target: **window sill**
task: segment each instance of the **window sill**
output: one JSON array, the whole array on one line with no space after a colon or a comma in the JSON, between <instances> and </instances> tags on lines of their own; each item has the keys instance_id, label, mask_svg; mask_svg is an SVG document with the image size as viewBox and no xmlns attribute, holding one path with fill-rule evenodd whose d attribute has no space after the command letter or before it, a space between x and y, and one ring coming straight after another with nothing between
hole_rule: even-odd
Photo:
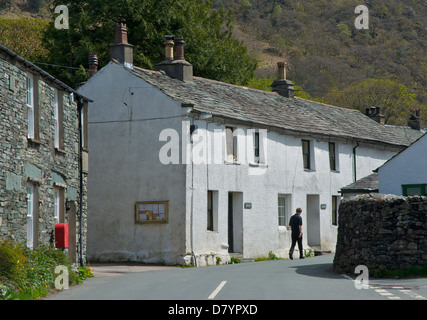
<instances>
[{"instance_id":1,"label":"window sill","mask_svg":"<svg viewBox=\"0 0 427 320\"><path fill-rule=\"evenodd\" d=\"M66 151L60 148L55 148L55 151L59 154L65 155L66 153Z\"/></svg>"},{"instance_id":2,"label":"window sill","mask_svg":"<svg viewBox=\"0 0 427 320\"><path fill-rule=\"evenodd\" d=\"M251 167L262 167L267 168L268 166L267 164L263 163L258 163L250 162L249 165Z\"/></svg>"},{"instance_id":3,"label":"window sill","mask_svg":"<svg viewBox=\"0 0 427 320\"><path fill-rule=\"evenodd\" d=\"M314 172L317 170L312 169L308 169L304 168L304 172Z\"/></svg>"},{"instance_id":4,"label":"window sill","mask_svg":"<svg viewBox=\"0 0 427 320\"><path fill-rule=\"evenodd\" d=\"M224 164L229 165L240 165L241 163L237 161L230 161L226 160L225 159Z\"/></svg>"},{"instance_id":5,"label":"window sill","mask_svg":"<svg viewBox=\"0 0 427 320\"><path fill-rule=\"evenodd\" d=\"M31 144L41 145L42 143L43 142L35 138L27 138L28 142L33 143Z\"/></svg>"}]
</instances>

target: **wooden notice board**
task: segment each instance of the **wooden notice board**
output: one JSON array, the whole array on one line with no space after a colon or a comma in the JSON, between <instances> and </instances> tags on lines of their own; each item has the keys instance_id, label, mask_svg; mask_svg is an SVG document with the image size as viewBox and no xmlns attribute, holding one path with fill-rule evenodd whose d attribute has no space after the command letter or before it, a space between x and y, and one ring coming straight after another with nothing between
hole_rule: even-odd
<instances>
[{"instance_id":1,"label":"wooden notice board","mask_svg":"<svg viewBox=\"0 0 427 320\"><path fill-rule=\"evenodd\" d=\"M136 202L135 206L136 216L136 223L168 223L168 201L144 201L142 202Z\"/></svg>"}]
</instances>

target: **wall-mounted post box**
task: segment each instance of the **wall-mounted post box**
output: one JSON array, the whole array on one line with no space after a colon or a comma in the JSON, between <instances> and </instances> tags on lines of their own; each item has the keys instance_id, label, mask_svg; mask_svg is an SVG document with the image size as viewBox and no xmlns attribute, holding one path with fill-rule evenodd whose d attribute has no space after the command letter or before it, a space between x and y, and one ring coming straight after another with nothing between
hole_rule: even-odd
<instances>
[{"instance_id":1,"label":"wall-mounted post box","mask_svg":"<svg viewBox=\"0 0 427 320\"><path fill-rule=\"evenodd\" d=\"M69 234L68 223L59 223L55 225L55 247L58 248L68 248L69 246Z\"/></svg>"}]
</instances>

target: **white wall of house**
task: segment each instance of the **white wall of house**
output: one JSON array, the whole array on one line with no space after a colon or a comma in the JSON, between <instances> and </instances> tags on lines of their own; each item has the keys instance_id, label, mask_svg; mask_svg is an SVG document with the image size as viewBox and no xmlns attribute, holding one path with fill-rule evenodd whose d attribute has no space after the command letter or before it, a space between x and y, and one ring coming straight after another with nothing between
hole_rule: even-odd
<instances>
[{"instance_id":1,"label":"white wall of house","mask_svg":"<svg viewBox=\"0 0 427 320\"><path fill-rule=\"evenodd\" d=\"M424 135L410 146L393 158L388 161L378 169L379 193L389 194L402 195L402 185L427 185L427 171L426 167L427 151L427 135Z\"/></svg>"},{"instance_id":2,"label":"white wall of house","mask_svg":"<svg viewBox=\"0 0 427 320\"><path fill-rule=\"evenodd\" d=\"M280 134L274 131L268 131L263 146L267 145L265 156L266 161L258 167L252 165L253 140L251 136L254 129L230 123L224 124L215 120L208 123L204 121L196 122L199 127L208 132L208 146L200 147L202 139L192 139L198 143L197 150L209 150L207 159L211 159L209 152L216 155L221 154L222 164L193 165L194 175L187 175L187 183L194 186L193 202L194 253L200 257L199 264L207 263L210 255L224 253L224 245L229 244L228 235L228 193L233 192L234 205L238 204L240 209L234 209L234 252L241 252L246 257L265 257L271 251L281 257L287 257L290 244L290 230L285 226L279 226L278 217L278 195L285 196L287 213L286 224L299 206L303 209L304 245L334 250L336 242L337 226L332 225L332 196L338 196L341 187L353 182L354 173L353 150L355 143L348 143L344 140L335 141L337 149L337 171L331 171L329 164L329 141L313 138ZM361 143L356 150L358 178L368 175L398 151L393 148L386 148ZM226 158L225 143L226 138L225 129L228 125L242 128L238 139L239 151L237 164L223 163ZM216 217L217 225L214 231L207 230L207 190L215 191L217 199ZM301 138L308 139L312 142L314 168L305 171L302 162ZM244 203L251 203L251 209L245 209ZM213 140L223 142L214 144ZM223 138L212 138L219 135Z\"/></svg>"},{"instance_id":3,"label":"white wall of house","mask_svg":"<svg viewBox=\"0 0 427 320\"><path fill-rule=\"evenodd\" d=\"M88 184L88 258L92 260L107 260L117 261L136 260L148 262L164 261L168 263L175 263L184 251L185 229L184 213L185 207L185 165L174 165L165 170L165 166L159 161L159 151L165 142L159 141L160 132L165 128L181 129L181 120L182 110L181 105L171 100L147 83L143 82L121 67L113 64L101 70L78 91L88 94L94 101L89 108L89 144L91 148L91 156L89 165L91 169ZM162 201L169 200L169 212L168 223L160 224L135 224L135 203L139 201Z\"/></svg>"},{"instance_id":4,"label":"white wall of house","mask_svg":"<svg viewBox=\"0 0 427 320\"><path fill-rule=\"evenodd\" d=\"M281 257L286 257L290 244L290 231L285 224L279 227L278 210L278 195L286 198L286 224L299 206L303 209L304 245L334 250L338 226L332 225L332 196L339 196L339 189L354 181L354 166L353 149L357 144L344 139L330 140L336 143L338 167L332 172L329 166L329 141L319 137L304 136L300 133L284 134L269 130L260 139L260 164L254 164L254 130L241 123L233 123L216 117L205 120L192 120L181 105L147 83L116 64L110 63L80 88L79 92L94 101L89 108L90 174L88 184L88 258L92 260L135 260L147 262L190 263L193 253L197 258L198 265L214 264L218 256L223 263L229 259L229 198L231 193L233 212L233 251L243 253L244 257L265 257L271 251ZM360 143L356 150L357 179L368 175L396 153L397 149ZM135 224L135 202L169 200L169 223L159 224ZM226 149L226 127L240 128L237 137L238 154L237 162L229 161ZM189 124L195 124L198 128L187 144L193 148L193 161L183 162L182 151ZM301 139L311 140L311 170L303 170ZM207 231L207 190L213 191L214 229ZM158 157L165 150L180 152L177 163L164 164ZM174 141L173 131L178 134L178 146Z\"/></svg>"}]
</instances>

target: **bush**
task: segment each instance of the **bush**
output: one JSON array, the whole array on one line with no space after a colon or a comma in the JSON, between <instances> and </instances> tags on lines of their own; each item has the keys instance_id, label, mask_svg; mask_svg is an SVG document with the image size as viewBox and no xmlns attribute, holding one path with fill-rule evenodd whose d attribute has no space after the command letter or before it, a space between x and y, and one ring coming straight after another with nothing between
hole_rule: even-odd
<instances>
[{"instance_id":1,"label":"bush","mask_svg":"<svg viewBox=\"0 0 427 320\"><path fill-rule=\"evenodd\" d=\"M2 240L0 243L0 300L22 299L20 300L37 299L46 295L54 288L55 278L56 277L55 270L56 266L61 265L67 266L70 286L80 283L88 277L94 276L89 269L82 267L74 270L68 256L61 250L56 249L51 246L43 245L36 249L32 250L27 248L25 244L21 244L8 240Z\"/></svg>"}]
</instances>

